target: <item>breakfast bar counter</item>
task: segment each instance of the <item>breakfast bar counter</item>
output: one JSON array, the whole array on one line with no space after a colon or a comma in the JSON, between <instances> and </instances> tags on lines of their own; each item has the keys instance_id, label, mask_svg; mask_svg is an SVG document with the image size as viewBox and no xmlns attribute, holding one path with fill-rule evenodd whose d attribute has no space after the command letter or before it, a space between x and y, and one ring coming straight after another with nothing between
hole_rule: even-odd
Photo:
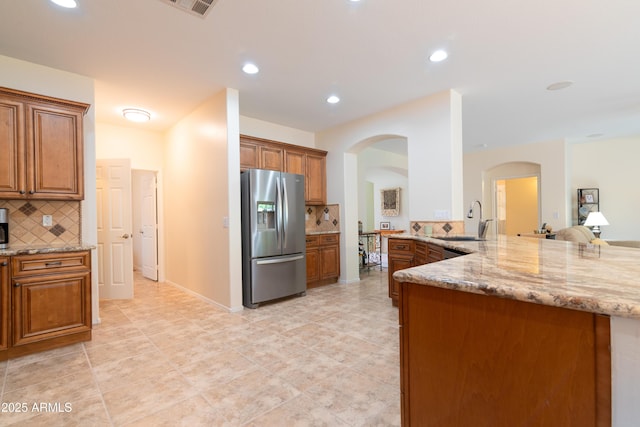
<instances>
[{"instance_id":1,"label":"breakfast bar counter","mask_svg":"<svg viewBox=\"0 0 640 427\"><path fill-rule=\"evenodd\" d=\"M484 241L449 241L406 234L393 237L425 241L469 254L395 272L392 277L400 283L399 309L400 313L402 411L403 425L609 425L622 426L639 419L640 345L640 251L636 249L521 237L505 237Z\"/></svg>"}]
</instances>

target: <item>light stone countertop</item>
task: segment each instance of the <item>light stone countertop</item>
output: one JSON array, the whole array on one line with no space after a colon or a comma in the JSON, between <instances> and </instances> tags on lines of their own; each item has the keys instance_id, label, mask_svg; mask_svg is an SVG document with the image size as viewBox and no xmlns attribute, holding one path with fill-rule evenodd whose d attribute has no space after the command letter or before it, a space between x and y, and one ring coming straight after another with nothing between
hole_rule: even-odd
<instances>
[{"instance_id":1,"label":"light stone countertop","mask_svg":"<svg viewBox=\"0 0 640 427\"><path fill-rule=\"evenodd\" d=\"M18 246L11 246L5 249L0 249L0 256L29 255L50 253L71 252L89 250L95 249L95 246L91 245L81 244L73 245L75 244L67 244L65 245L40 245Z\"/></svg>"},{"instance_id":2,"label":"light stone countertop","mask_svg":"<svg viewBox=\"0 0 640 427\"><path fill-rule=\"evenodd\" d=\"M391 237L424 241L467 252L467 255L394 272L395 280L500 297L615 316L640 319L640 249L575 243L562 241L522 237L500 237L496 240L478 241L444 241L432 238L402 234Z\"/></svg>"}]
</instances>

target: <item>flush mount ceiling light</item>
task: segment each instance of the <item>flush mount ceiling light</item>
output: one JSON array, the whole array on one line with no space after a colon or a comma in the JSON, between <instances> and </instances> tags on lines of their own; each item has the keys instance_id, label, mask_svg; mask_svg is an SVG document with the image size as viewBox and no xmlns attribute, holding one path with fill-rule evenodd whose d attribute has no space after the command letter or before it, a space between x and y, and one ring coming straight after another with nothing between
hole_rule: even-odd
<instances>
[{"instance_id":1,"label":"flush mount ceiling light","mask_svg":"<svg viewBox=\"0 0 640 427\"><path fill-rule=\"evenodd\" d=\"M259 71L259 69L255 64L251 63L247 63L243 66L242 70L247 74L257 74Z\"/></svg>"},{"instance_id":2,"label":"flush mount ceiling light","mask_svg":"<svg viewBox=\"0 0 640 427\"><path fill-rule=\"evenodd\" d=\"M340 98L338 96L332 95L328 97L326 101L331 104L335 104L339 102L340 102Z\"/></svg>"},{"instance_id":3,"label":"flush mount ceiling light","mask_svg":"<svg viewBox=\"0 0 640 427\"><path fill-rule=\"evenodd\" d=\"M123 109L122 113L125 118L131 121L136 122L145 122L150 120L151 116L149 112L141 109L131 108L126 108L128 109Z\"/></svg>"},{"instance_id":4,"label":"flush mount ceiling light","mask_svg":"<svg viewBox=\"0 0 640 427\"><path fill-rule=\"evenodd\" d=\"M571 81L562 81L551 84L546 89L550 91L562 90L572 85L574 83Z\"/></svg>"},{"instance_id":5,"label":"flush mount ceiling light","mask_svg":"<svg viewBox=\"0 0 640 427\"><path fill-rule=\"evenodd\" d=\"M57 5L66 8L76 8L78 3L74 0L52 0L50 1Z\"/></svg>"},{"instance_id":6,"label":"flush mount ceiling light","mask_svg":"<svg viewBox=\"0 0 640 427\"><path fill-rule=\"evenodd\" d=\"M440 62L444 60L448 57L448 53L446 51L442 50L438 50L434 52L433 52L429 58L430 62Z\"/></svg>"}]
</instances>

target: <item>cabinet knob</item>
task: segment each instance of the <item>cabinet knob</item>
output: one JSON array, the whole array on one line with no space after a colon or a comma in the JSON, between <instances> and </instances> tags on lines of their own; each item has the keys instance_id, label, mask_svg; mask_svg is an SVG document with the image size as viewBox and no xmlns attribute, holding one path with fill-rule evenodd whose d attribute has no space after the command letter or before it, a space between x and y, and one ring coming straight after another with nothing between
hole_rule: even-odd
<instances>
[{"instance_id":1,"label":"cabinet knob","mask_svg":"<svg viewBox=\"0 0 640 427\"><path fill-rule=\"evenodd\" d=\"M24 195L26 192L24 190L20 190L19 193L20 194Z\"/></svg>"},{"instance_id":2,"label":"cabinet knob","mask_svg":"<svg viewBox=\"0 0 640 427\"><path fill-rule=\"evenodd\" d=\"M129 234L124 234L120 236L120 237L124 239L128 239L130 237Z\"/></svg>"},{"instance_id":3,"label":"cabinet knob","mask_svg":"<svg viewBox=\"0 0 640 427\"><path fill-rule=\"evenodd\" d=\"M30 195L35 194L35 191L33 190L29 190L29 194L32 194Z\"/></svg>"},{"instance_id":4,"label":"cabinet knob","mask_svg":"<svg viewBox=\"0 0 640 427\"><path fill-rule=\"evenodd\" d=\"M19 287L22 285L20 283L16 282L14 285L14 287Z\"/></svg>"},{"instance_id":5,"label":"cabinet knob","mask_svg":"<svg viewBox=\"0 0 640 427\"><path fill-rule=\"evenodd\" d=\"M7 261L0 263L0 267L5 267L9 264L6 262Z\"/></svg>"}]
</instances>

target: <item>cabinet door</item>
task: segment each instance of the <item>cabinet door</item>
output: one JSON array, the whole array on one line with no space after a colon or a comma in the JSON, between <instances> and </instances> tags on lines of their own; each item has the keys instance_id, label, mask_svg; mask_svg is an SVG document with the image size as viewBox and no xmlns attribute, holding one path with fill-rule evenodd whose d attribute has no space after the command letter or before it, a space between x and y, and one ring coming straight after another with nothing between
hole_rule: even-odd
<instances>
[{"instance_id":1,"label":"cabinet door","mask_svg":"<svg viewBox=\"0 0 640 427\"><path fill-rule=\"evenodd\" d=\"M329 278L335 278L339 276L339 246L333 246L321 247L320 252L320 276L321 280Z\"/></svg>"},{"instance_id":2,"label":"cabinet door","mask_svg":"<svg viewBox=\"0 0 640 427\"><path fill-rule=\"evenodd\" d=\"M388 261L388 275L389 297L392 298L393 305L397 305L399 296L399 283L392 277L394 272L404 269L409 268L413 266L413 256L408 256L404 255L400 256L390 254Z\"/></svg>"},{"instance_id":3,"label":"cabinet door","mask_svg":"<svg viewBox=\"0 0 640 427\"><path fill-rule=\"evenodd\" d=\"M255 169L260 167L259 162L259 151L260 145L250 142L242 141L241 139L240 146L240 165L241 171L248 169Z\"/></svg>"},{"instance_id":4,"label":"cabinet door","mask_svg":"<svg viewBox=\"0 0 640 427\"><path fill-rule=\"evenodd\" d=\"M306 255L306 273L307 283L312 283L317 281L320 279L319 262L319 250L316 246L315 248L307 248Z\"/></svg>"},{"instance_id":5,"label":"cabinet door","mask_svg":"<svg viewBox=\"0 0 640 427\"><path fill-rule=\"evenodd\" d=\"M2 155L0 158L0 198L17 198L24 197L26 185L25 180L25 154L24 123L24 108L22 103L9 100L0 100L0 152Z\"/></svg>"},{"instance_id":6,"label":"cabinet door","mask_svg":"<svg viewBox=\"0 0 640 427\"><path fill-rule=\"evenodd\" d=\"M295 151L285 150L284 154L285 172L298 174L305 175L305 160L306 158L305 153Z\"/></svg>"},{"instance_id":7,"label":"cabinet door","mask_svg":"<svg viewBox=\"0 0 640 427\"><path fill-rule=\"evenodd\" d=\"M9 257L0 257L0 351L8 349L9 339L10 306L9 283L10 279L9 274Z\"/></svg>"},{"instance_id":8,"label":"cabinet door","mask_svg":"<svg viewBox=\"0 0 640 427\"><path fill-rule=\"evenodd\" d=\"M283 149L278 147L262 146L260 149L260 168L270 170L283 171Z\"/></svg>"},{"instance_id":9,"label":"cabinet door","mask_svg":"<svg viewBox=\"0 0 640 427\"><path fill-rule=\"evenodd\" d=\"M82 273L56 274L39 276L33 276L13 279L12 295L13 317L13 345L17 346L74 333L91 330L91 308L90 271Z\"/></svg>"},{"instance_id":10,"label":"cabinet door","mask_svg":"<svg viewBox=\"0 0 640 427\"><path fill-rule=\"evenodd\" d=\"M305 163L306 168L305 181L305 198L308 205L322 205L326 204L326 156L307 153Z\"/></svg>"},{"instance_id":11,"label":"cabinet door","mask_svg":"<svg viewBox=\"0 0 640 427\"><path fill-rule=\"evenodd\" d=\"M41 104L27 104L26 113L27 145L27 192L32 198L49 199L82 200L84 195L82 128L82 113Z\"/></svg>"}]
</instances>

